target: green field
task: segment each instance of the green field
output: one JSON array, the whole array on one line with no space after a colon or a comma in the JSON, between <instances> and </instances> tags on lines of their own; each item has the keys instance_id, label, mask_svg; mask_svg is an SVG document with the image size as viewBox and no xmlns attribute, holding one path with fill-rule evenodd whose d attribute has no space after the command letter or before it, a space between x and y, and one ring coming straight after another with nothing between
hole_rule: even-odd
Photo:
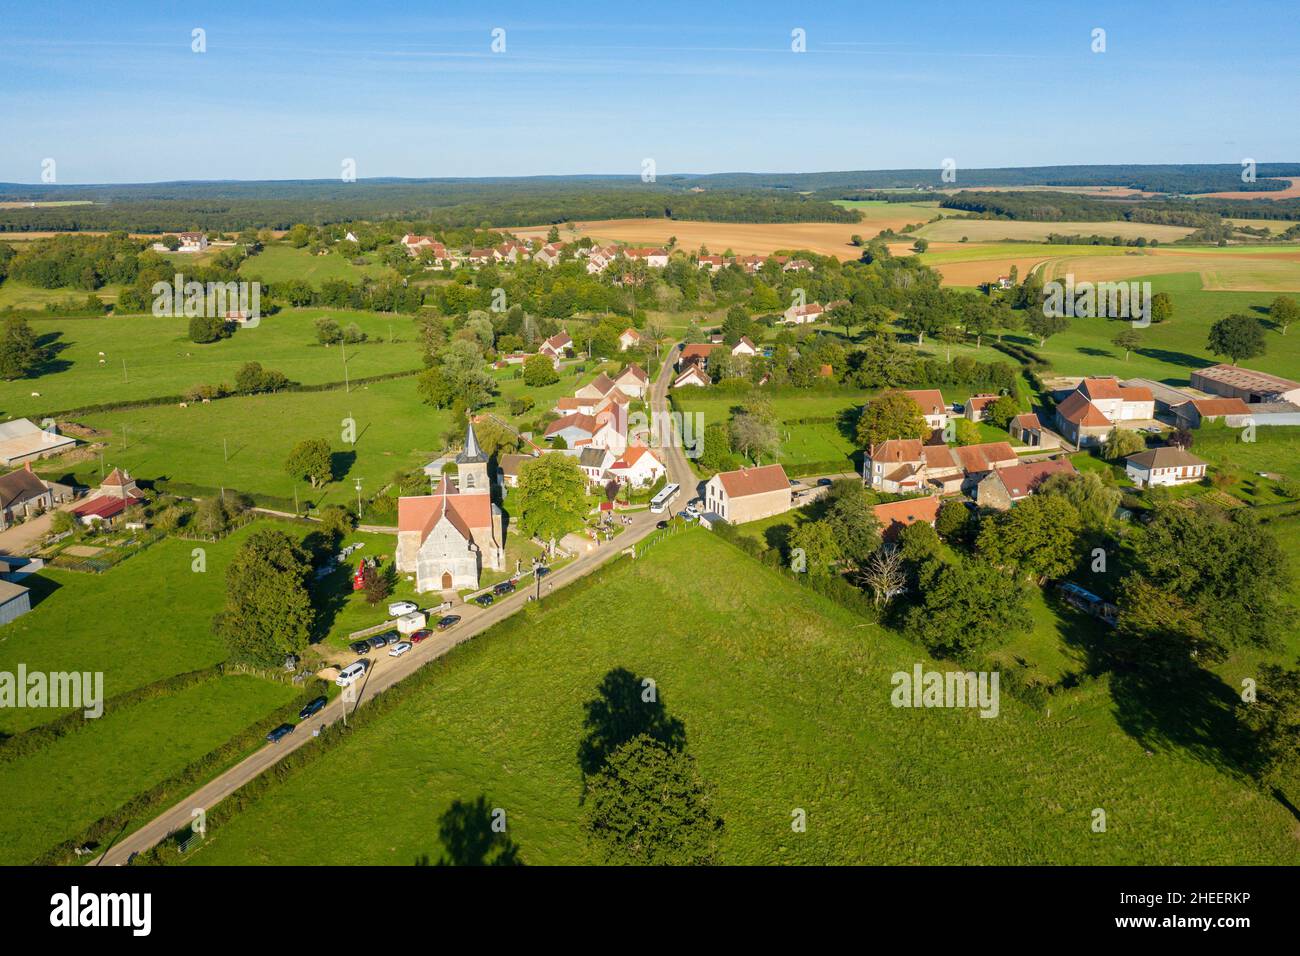
<instances>
[{"instance_id":1,"label":"green field","mask_svg":"<svg viewBox=\"0 0 1300 956\"><path fill-rule=\"evenodd\" d=\"M348 375L353 379L422 367L411 317L324 309L301 309L263 317L259 326L237 330L230 338L201 346L189 341L187 320L146 316L36 320L30 325L54 353L40 379L0 381L0 406L6 418L81 407L112 401L128 401L183 394L187 388L202 384L232 384L241 365L252 360L283 372L294 382L314 384L344 380L343 348L317 344L314 322L327 315L344 326L355 322L371 340L347 348Z\"/></svg>"},{"instance_id":2,"label":"green field","mask_svg":"<svg viewBox=\"0 0 1300 956\"><path fill-rule=\"evenodd\" d=\"M1012 240L1024 242L1044 242L1050 234L1080 236L1102 235L1108 238L1117 235L1126 239L1145 238L1168 242L1183 238L1195 230L1189 227L1163 225L1137 222L1061 222L1057 221L1041 222L950 218L940 222L928 224L912 234L934 241L960 241L966 238L973 242L998 242L1002 240Z\"/></svg>"},{"instance_id":3,"label":"green field","mask_svg":"<svg viewBox=\"0 0 1300 956\"><path fill-rule=\"evenodd\" d=\"M241 263L240 274L251 280L258 280L272 284L290 279L301 279L316 287L327 279L342 279L355 284L366 278L395 277L395 273L384 265L373 263L363 266L355 266L350 259L332 250L326 255L313 255L308 248L297 248L282 244L269 244L263 251Z\"/></svg>"},{"instance_id":4,"label":"green field","mask_svg":"<svg viewBox=\"0 0 1300 956\"><path fill-rule=\"evenodd\" d=\"M371 496L387 484L395 472L423 465L443 449L442 437L449 426L449 412L419 405L413 377L364 385L348 393L342 389L229 398L204 405L150 407L84 416L81 422L106 434L105 467L121 466L142 479L163 477L213 488L223 487L293 499L295 485L282 466L294 444L308 438L325 438L335 452L335 481L322 492L299 482L296 486L301 502L354 503L356 499L355 482L360 478L364 496ZM356 420L356 447L343 444L343 419Z\"/></svg>"},{"instance_id":5,"label":"green field","mask_svg":"<svg viewBox=\"0 0 1300 956\"><path fill-rule=\"evenodd\" d=\"M1228 359L1211 355L1206 346L1209 329L1213 322L1232 313L1246 313L1267 322L1266 310L1277 294L1269 292L1201 291L1196 274L1146 276L1131 281L1151 281L1153 292L1169 291L1174 297L1174 317L1169 321L1137 330L1143 342L1125 362L1124 353L1110 342L1128 324L1124 321L1098 318L1074 318L1067 330L1048 339L1045 347L1027 333L1008 334L1005 339L1029 346L1050 362L1055 372L1065 375L1117 375L1122 378L1146 377L1176 385L1188 385L1190 372ZM1281 334L1266 327L1266 354L1240 363L1248 367L1285 376L1295 376L1300 366L1300 336Z\"/></svg>"},{"instance_id":6,"label":"green field","mask_svg":"<svg viewBox=\"0 0 1300 956\"><path fill-rule=\"evenodd\" d=\"M171 776L294 698L296 691L289 686L250 676L237 675L200 682L168 696L147 700L118 712L110 711L36 752L0 763L0 792L6 793L6 812L0 819L0 865L24 865L50 847L80 834L92 823L137 795Z\"/></svg>"},{"instance_id":7,"label":"green field","mask_svg":"<svg viewBox=\"0 0 1300 956\"><path fill-rule=\"evenodd\" d=\"M206 845L186 858L197 863L405 863L440 854L437 820L453 800L486 796L489 806L505 808L510 833L528 864L592 862L579 822L581 782L576 756L584 710L603 677L616 667L655 679L665 710L684 722L687 745L715 793L714 808L725 821L720 854L725 863L1286 863L1300 863L1292 816L1280 805L1226 771L1177 747L1130 736L1104 683L1056 698L1049 717L1003 694L1000 718L985 720L970 711L894 709L889 703L892 674L927 660L916 647L826 601L698 530L669 539L634 564L623 561L583 589L516 617L456 651L420 691L276 787L235 818L210 830ZM1100 806L1109 814L1106 834L1091 832L1091 811ZM807 811L808 832L791 833L791 812ZM360 806L383 807L365 827L355 824ZM672 615L628 615L628 608L673 607Z\"/></svg>"}]
</instances>

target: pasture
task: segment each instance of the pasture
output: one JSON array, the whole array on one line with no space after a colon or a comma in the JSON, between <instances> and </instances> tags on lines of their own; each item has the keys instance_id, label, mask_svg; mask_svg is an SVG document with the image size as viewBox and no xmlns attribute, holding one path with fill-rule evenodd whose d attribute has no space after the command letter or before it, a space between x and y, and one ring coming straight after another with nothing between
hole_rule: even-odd
<instances>
[{"instance_id":1,"label":"pasture","mask_svg":"<svg viewBox=\"0 0 1300 956\"><path fill-rule=\"evenodd\" d=\"M429 671L413 694L283 780L227 822L212 826L204 844L185 859L196 864L408 864L442 855L437 822L454 800L485 800L505 810L509 834L529 864L588 863L595 860L580 824L581 773L577 759L586 702L598 697L599 682L616 669L654 679L665 712L683 722L687 748L713 792L713 809L724 819L719 858L726 864L1183 864L1300 862L1294 818L1277 802L1243 781L1213 754L1187 749L1141 698L1116 698L1104 680L1054 698L1049 716L1002 692L1000 716L984 720L971 710L895 708L889 704L893 673L934 665L915 645L841 608L701 531L689 531L656 545L642 559L606 568L588 587L568 589L459 647ZM359 805L384 807L364 828L354 826ZM627 607L673 607L671 615L627 615ZM1092 833L1092 810L1106 808L1107 833ZM791 833L793 809L807 811L807 832Z\"/></svg>"},{"instance_id":2,"label":"pasture","mask_svg":"<svg viewBox=\"0 0 1300 956\"><path fill-rule=\"evenodd\" d=\"M180 394L199 384L232 384L240 367L250 360L283 372L293 381L311 385L345 380L343 348L318 345L314 322L326 315L345 327L355 322L368 336L368 341L346 348L348 376L352 379L421 368L421 354L412 317L326 309L292 309L263 317L258 327L237 329L228 339L201 345L188 339L188 319L134 316L81 319L34 319L30 324L40 341L54 352L37 379L0 381L0 408L6 418L88 406L111 400L125 402Z\"/></svg>"},{"instance_id":3,"label":"pasture","mask_svg":"<svg viewBox=\"0 0 1300 956\"><path fill-rule=\"evenodd\" d=\"M363 266L354 265L350 259L332 249L325 255L315 255L307 247L299 248L277 243L267 245L260 253L245 260L240 266L240 275L250 280L258 280L271 284L291 279L301 279L316 287L327 279L341 279L355 284L366 278L395 277L395 273L382 264L371 262Z\"/></svg>"}]
</instances>

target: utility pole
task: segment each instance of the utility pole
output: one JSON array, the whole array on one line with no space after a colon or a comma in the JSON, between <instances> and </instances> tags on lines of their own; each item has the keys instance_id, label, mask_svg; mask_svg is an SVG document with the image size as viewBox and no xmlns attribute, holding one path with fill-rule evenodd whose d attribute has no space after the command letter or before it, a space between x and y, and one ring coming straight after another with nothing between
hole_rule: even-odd
<instances>
[{"instance_id":1,"label":"utility pole","mask_svg":"<svg viewBox=\"0 0 1300 956\"><path fill-rule=\"evenodd\" d=\"M346 351L346 341L344 340L341 344L344 370L345 376L345 394L350 393L350 387L348 373Z\"/></svg>"},{"instance_id":2,"label":"utility pole","mask_svg":"<svg viewBox=\"0 0 1300 956\"><path fill-rule=\"evenodd\" d=\"M223 460L228 463L228 439L223 437Z\"/></svg>"},{"instance_id":3,"label":"utility pole","mask_svg":"<svg viewBox=\"0 0 1300 956\"><path fill-rule=\"evenodd\" d=\"M124 378L124 383L128 382L128 376L127 367L124 359L122 359L123 374Z\"/></svg>"},{"instance_id":4,"label":"utility pole","mask_svg":"<svg viewBox=\"0 0 1300 956\"><path fill-rule=\"evenodd\" d=\"M358 521L360 521L362 512L361 501L361 490L362 486L361 479L357 477L355 485L357 496L357 513Z\"/></svg>"}]
</instances>

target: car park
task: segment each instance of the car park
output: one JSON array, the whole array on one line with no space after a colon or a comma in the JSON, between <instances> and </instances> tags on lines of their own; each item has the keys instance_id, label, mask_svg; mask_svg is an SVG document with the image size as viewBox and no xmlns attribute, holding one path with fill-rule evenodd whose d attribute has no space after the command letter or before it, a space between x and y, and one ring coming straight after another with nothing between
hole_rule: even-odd
<instances>
[{"instance_id":1,"label":"car park","mask_svg":"<svg viewBox=\"0 0 1300 956\"><path fill-rule=\"evenodd\" d=\"M418 607L415 603L408 601L401 601L388 604L388 613L390 617L399 617L417 611Z\"/></svg>"},{"instance_id":2,"label":"car park","mask_svg":"<svg viewBox=\"0 0 1300 956\"><path fill-rule=\"evenodd\" d=\"M412 649L413 645L407 641L399 641L389 650L389 657L400 657Z\"/></svg>"},{"instance_id":3,"label":"car park","mask_svg":"<svg viewBox=\"0 0 1300 956\"><path fill-rule=\"evenodd\" d=\"M460 621L460 616L456 615L447 615L437 621L437 627L439 631L445 631Z\"/></svg>"},{"instance_id":4,"label":"car park","mask_svg":"<svg viewBox=\"0 0 1300 956\"><path fill-rule=\"evenodd\" d=\"M368 642L369 641L362 640L351 643L349 646L352 652L356 654L364 655L368 654L371 648Z\"/></svg>"},{"instance_id":5,"label":"car park","mask_svg":"<svg viewBox=\"0 0 1300 956\"><path fill-rule=\"evenodd\" d=\"M516 590L516 584L512 581L498 583L493 589L493 594L498 596L505 595L512 593Z\"/></svg>"},{"instance_id":6,"label":"car park","mask_svg":"<svg viewBox=\"0 0 1300 956\"><path fill-rule=\"evenodd\" d=\"M300 720L306 720L313 716L326 706L327 700L327 696L321 695L312 700L300 710L299 715Z\"/></svg>"},{"instance_id":7,"label":"car park","mask_svg":"<svg viewBox=\"0 0 1300 956\"><path fill-rule=\"evenodd\" d=\"M474 598L474 602L480 606L485 608L492 605L495 600L494 595L489 591Z\"/></svg>"},{"instance_id":8,"label":"car park","mask_svg":"<svg viewBox=\"0 0 1300 956\"><path fill-rule=\"evenodd\" d=\"M292 733L294 729L294 725L287 723L283 723L270 731L266 736L266 740L272 743L278 742L286 736Z\"/></svg>"},{"instance_id":9,"label":"car park","mask_svg":"<svg viewBox=\"0 0 1300 956\"><path fill-rule=\"evenodd\" d=\"M427 628L422 628L409 635L407 639L413 644L418 644L432 636L432 631Z\"/></svg>"}]
</instances>

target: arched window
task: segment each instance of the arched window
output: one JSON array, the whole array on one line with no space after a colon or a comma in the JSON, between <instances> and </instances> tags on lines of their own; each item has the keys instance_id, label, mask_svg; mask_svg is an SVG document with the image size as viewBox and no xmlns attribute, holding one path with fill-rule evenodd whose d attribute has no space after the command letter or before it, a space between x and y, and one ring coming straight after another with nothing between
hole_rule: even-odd
<instances>
[{"instance_id":1,"label":"arched window","mask_svg":"<svg viewBox=\"0 0 1300 956\"><path fill-rule=\"evenodd\" d=\"M465 485L467 489L474 487L474 476L472 472L466 474L465 479Z\"/></svg>"}]
</instances>

